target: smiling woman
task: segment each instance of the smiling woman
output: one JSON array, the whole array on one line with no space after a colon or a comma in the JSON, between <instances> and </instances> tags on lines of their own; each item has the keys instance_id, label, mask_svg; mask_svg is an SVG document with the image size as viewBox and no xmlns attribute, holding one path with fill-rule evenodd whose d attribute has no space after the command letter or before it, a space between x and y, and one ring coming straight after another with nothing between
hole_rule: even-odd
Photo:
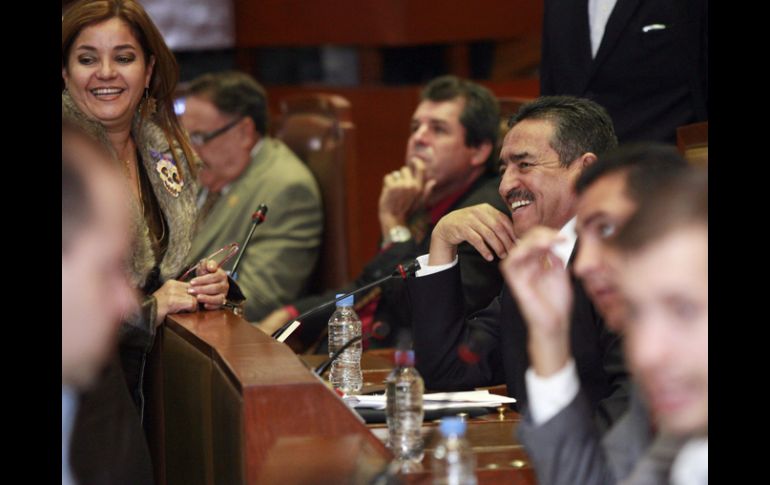
<instances>
[{"instance_id":1,"label":"smiling woman","mask_svg":"<svg viewBox=\"0 0 770 485\"><path fill-rule=\"evenodd\" d=\"M120 333L120 363L116 358L101 381L82 397L73 437L73 468L81 483L144 483L143 471L151 470L143 436L129 453L115 445L132 433L142 433L140 421L144 408L144 367L155 337L156 327L171 313L198 310L199 304L208 309L218 309L226 300L229 286L226 274L214 264L201 266L190 283L174 280L186 268L196 214L195 199L197 193L196 166L199 162L173 111L173 93L178 80L177 63L158 30L140 4L131 0L82 0L72 4L64 13L62 20L62 76L65 88L62 94L62 112L64 117L81 126L104 145L125 173L133 219L133 252L127 269L130 281L144 296L140 312L125 316Z\"/></svg>"},{"instance_id":2,"label":"smiling woman","mask_svg":"<svg viewBox=\"0 0 770 485\"><path fill-rule=\"evenodd\" d=\"M77 105L112 130L128 130L136 108L140 103L144 90L148 89L155 61L154 57L146 58L130 29L124 21L116 17L85 28L81 31L71 49L67 64L62 73L65 83Z\"/></svg>"}]
</instances>

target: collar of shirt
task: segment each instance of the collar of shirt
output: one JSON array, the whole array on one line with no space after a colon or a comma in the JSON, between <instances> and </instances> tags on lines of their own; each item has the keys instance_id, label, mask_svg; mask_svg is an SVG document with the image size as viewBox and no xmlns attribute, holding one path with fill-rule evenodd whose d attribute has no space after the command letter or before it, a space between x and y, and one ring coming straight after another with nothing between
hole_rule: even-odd
<instances>
[{"instance_id":1,"label":"collar of shirt","mask_svg":"<svg viewBox=\"0 0 770 485\"><path fill-rule=\"evenodd\" d=\"M559 232L559 235L564 237L564 241L555 244L552 251L560 258L565 266L566 267L572 253L574 249L577 237L575 230L576 218L574 217L564 225Z\"/></svg>"},{"instance_id":2,"label":"collar of shirt","mask_svg":"<svg viewBox=\"0 0 770 485\"><path fill-rule=\"evenodd\" d=\"M692 439L686 443L677 455L673 464L670 477L672 485L695 485L706 484L708 481L708 437L704 438L696 438Z\"/></svg>"},{"instance_id":3,"label":"collar of shirt","mask_svg":"<svg viewBox=\"0 0 770 485\"><path fill-rule=\"evenodd\" d=\"M460 197L465 194L470 184L467 184L457 191L442 199L432 206L426 208L429 214L431 224L435 226L438 222L449 210Z\"/></svg>"},{"instance_id":4,"label":"collar of shirt","mask_svg":"<svg viewBox=\"0 0 770 485\"><path fill-rule=\"evenodd\" d=\"M617 0L588 0L588 11L590 34L592 57L595 58L600 46L610 16L616 4Z\"/></svg>"},{"instance_id":5,"label":"collar of shirt","mask_svg":"<svg viewBox=\"0 0 770 485\"><path fill-rule=\"evenodd\" d=\"M250 154L251 159L253 159L257 154L260 150L264 143L264 137L261 137L259 141L255 144L253 148L251 149Z\"/></svg>"}]
</instances>

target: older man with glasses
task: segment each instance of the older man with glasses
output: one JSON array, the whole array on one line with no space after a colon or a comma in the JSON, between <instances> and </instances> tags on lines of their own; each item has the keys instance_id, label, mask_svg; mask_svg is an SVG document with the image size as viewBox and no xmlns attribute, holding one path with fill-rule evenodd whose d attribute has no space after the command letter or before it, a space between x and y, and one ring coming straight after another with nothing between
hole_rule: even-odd
<instances>
[{"instance_id":1,"label":"older man with glasses","mask_svg":"<svg viewBox=\"0 0 770 485\"><path fill-rule=\"evenodd\" d=\"M311 172L282 142L268 136L267 98L264 90L251 76L238 72L222 72L202 75L191 82L185 98L181 122L190 134L191 141L203 164L199 174L202 187L198 200L198 227L190 254L191 263L233 242L241 242L248 232L253 213L262 202L270 208L270 220L259 228L259 233L246 248L238 268L238 283L245 296L244 315L248 321L257 321L275 309L299 297L314 267L319 253L323 223L320 191Z\"/></svg>"}]
</instances>

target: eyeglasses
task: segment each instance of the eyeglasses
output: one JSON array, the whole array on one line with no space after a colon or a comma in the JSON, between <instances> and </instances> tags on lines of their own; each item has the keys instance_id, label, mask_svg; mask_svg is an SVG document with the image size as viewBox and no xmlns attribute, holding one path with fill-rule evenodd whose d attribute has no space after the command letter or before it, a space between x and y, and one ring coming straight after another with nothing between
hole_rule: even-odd
<instances>
[{"instance_id":1,"label":"eyeglasses","mask_svg":"<svg viewBox=\"0 0 770 485\"><path fill-rule=\"evenodd\" d=\"M239 243L233 242L221 248L210 255L202 261L213 260L216 262L218 267L221 267L239 251ZM178 281L185 281L187 277L197 270L200 263L200 261L194 264L178 278Z\"/></svg>"},{"instance_id":2,"label":"eyeglasses","mask_svg":"<svg viewBox=\"0 0 770 485\"><path fill-rule=\"evenodd\" d=\"M191 143L197 146L201 146L224 133L233 127L241 121L244 117L242 116L233 120L222 127L207 133L195 132L190 134L190 139Z\"/></svg>"}]
</instances>

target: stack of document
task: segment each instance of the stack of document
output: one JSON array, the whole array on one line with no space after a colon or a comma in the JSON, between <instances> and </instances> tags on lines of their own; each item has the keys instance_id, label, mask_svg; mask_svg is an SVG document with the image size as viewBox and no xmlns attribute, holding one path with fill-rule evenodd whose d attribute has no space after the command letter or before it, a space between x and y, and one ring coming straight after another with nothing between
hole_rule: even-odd
<instances>
[{"instance_id":1,"label":"stack of document","mask_svg":"<svg viewBox=\"0 0 770 485\"><path fill-rule=\"evenodd\" d=\"M501 406L503 404L516 402L516 399L505 396L490 393L486 390L481 391L450 392L423 394L423 404L424 410L434 410L450 408L495 407ZM386 395L368 395L346 396L342 399L351 407L356 408L385 409L386 405Z\"/></svg>"}]
</instances>

